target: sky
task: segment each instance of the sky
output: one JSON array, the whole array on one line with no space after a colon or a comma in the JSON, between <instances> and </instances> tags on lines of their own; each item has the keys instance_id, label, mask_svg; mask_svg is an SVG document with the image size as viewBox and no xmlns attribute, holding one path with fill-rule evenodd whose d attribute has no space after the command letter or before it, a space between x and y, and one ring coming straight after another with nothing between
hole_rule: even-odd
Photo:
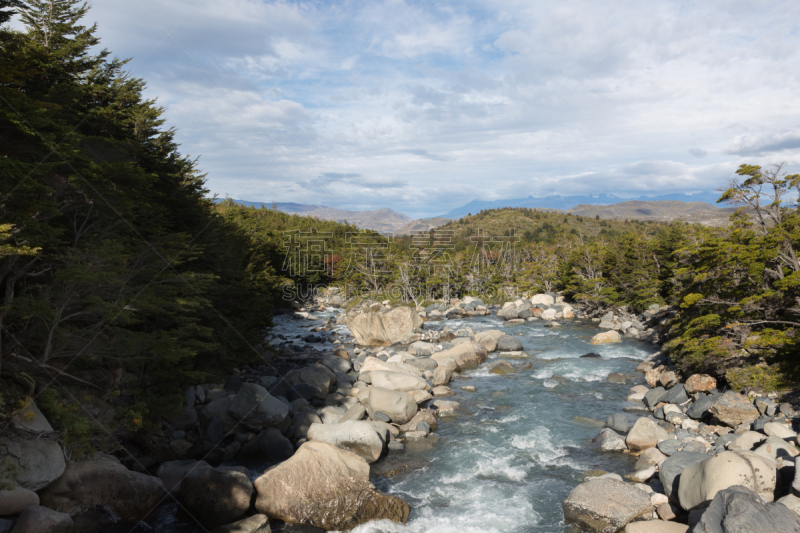
<instances>
[{"instance_id":1,"label":"sky","mask_svg":"<svg viewBox=\"0 0 800 533\"><path fill-rule=\"evenodd\" d=\"M345 209L391 208L416 218L443 214L474 199L493 200L534 196L611 193L622 197L717 190L731 180L738 165L786 162L789 172L800 172L800 2L747 0L527 1L374 0L361 2L276 2L257 0L97 0L89 13L105 46L116 56L133 58L128 65L134 76L147 80L146 97L158 99L184 153L197 156L211 193L254 201L316 204Z\"/></svg>"}]
</instances>

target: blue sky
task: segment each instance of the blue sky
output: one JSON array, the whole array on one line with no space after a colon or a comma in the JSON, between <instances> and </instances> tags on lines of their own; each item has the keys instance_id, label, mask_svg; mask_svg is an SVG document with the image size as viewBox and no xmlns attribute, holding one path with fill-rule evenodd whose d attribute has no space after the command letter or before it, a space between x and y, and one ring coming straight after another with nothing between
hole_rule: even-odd
<instances>
[{"instance_id":1,"label":"blue sky","mask_svg":"<svg viewBox=\"0 0 800 533\"><path fill-rule=\"evenodd\" d=\"M655 1L469 1L267 2L259 0L135 0L95 3L89 18L98 22L102 43L120 57L131 57L130 69L148 82L147 96L158 99L185 152L199 158L212 192L242 199L320 204L347 209L393 208L415 217L442 214L475 198L491 200L532 195L612 193L621 196L714 190L726 184L739 164L787 161L790 172L800 171L800 2L720 0L699 2Z\"/></svg>"}]
</instances>

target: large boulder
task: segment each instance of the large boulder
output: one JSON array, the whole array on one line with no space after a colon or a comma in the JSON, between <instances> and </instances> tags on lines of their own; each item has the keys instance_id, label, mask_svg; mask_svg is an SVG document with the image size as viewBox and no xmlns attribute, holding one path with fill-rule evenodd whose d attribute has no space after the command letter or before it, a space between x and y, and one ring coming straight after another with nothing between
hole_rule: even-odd
<instances>
[{"instance_id":1,"label":"large boulder","mask_svg":"<svg viewBox=\"0 0 800 533\"><path fill-rule=\"evenodd\" d=\"M653 421L647 418L642 417L637 419L626 438L626 444L631 451L642 451L654 447L661 441L666 439L670 436L666 431Z\"/></svg>"},{"instance_id":2,"label":"large boulder","mask_svg":"<svg viewBox=\"0 0 800 533\"><path fill-rule=\"evenodd\" d=\"M757 493L767 501L773 501L776 482L776 466L773 461L751 452L733 452L727 451L690 466L682 472L680 484L678 488L680 505L687 510L707 507L719 491L737 485L744 486Z\"/></svg>"},{"instance_id":3,"label":"large boulder","mask_svg":"<svg viewBox=\"0 0 800 533\"><path fill-rule=\"evenodd\" d=\"M346 323L358 344L370 346L388 346L406 340L413 334L415 329L421 326L423 322L415 310L408 307L399 307L375 312L352 312L347 314Z\"/></svg>"},{"instance_id":4,"label":"large boulder","mask_svg":"<svg viewBox=\"0 0 800 533\"><path fill-rule=\"evenodd\" d=\"M608 428L603 428L592 440L592 446L604 452L624 451L628 449L624 438L612 429Z\"/></svg>"},{"instance_id":5,"label":"large boulder","mask_svg":"<svg viewBox=\"0 0 800 533\"><path fill-rule=\"evenodd\" d=\"M535 294L530 300L531 304L534 305L541 304L549 306L554 304L555 302L554 298L548 294Z\"/></svg>"},{"instance_id":6,"label":"large boulder","mask_svg":"<svg viewBox=\"0 0 800 533\"><path fill-rule=\"evenodd\" d=\"M687 533L690 526L676 522L661 520L648 520L644 521L632 522L626 526L624 533Z\"/></svg>"},{"instance_id":7,"label":"large boulder","mask_svg":"<svg viewBox=\"0 0 800 533\"><path fill-rule=\"evenodd\" d=\"M83 511L104 503L114 508L122 519L128 521L141 520L145 518L153 511L164 496L164 488L159 478L129 470L115 459L108 457L101 457L68 464L63 475L55 482L39 493L42 504L55 510L74 516Z\"/></svg>"},{"instance_id":8,"label":"large boulder","mask_svg":"<svg viewBox=\"0 0 800 533\"><path fill-rule=\"evenodd\" d=\"M493 374L504 375L508 374L512 374L516 372L513 366L509 363L505 361L496 361L489 366L489 372Z\"/></svg>"},{"instance_id":9,"label":"large boulder","mask_svg":"<svg viewBox=\"0 0 800 533\"><path fill-rule=\"evenodd\" d=\"M800 533L800 518L787 507L778 503L766 503L754 492L745 486L732 486L717 492L708 508L704 512L692 531L696 533L744 533L765 532Z\"/></svg>"},{"instance_id":10,"label":"large boulder","mask_svg":"<svg viewBox=\"0 0 800 533\"><path fill-rule=\"evenodd\" d=\"M62 449L56 441L45 439L25 439L21 440L0 440L0 462L12 475L17 484L24 488L34 491L44 488L62 475L66 467L66 463Z\"/></svg>"},{"instance_id":11,"label":"large boulder","mask_svg":"<svg viewBox=\"0 0 800 533\"><path fill-rule=\"evenodd\" d=\"M445 385L449 384L452 378L453 370L450 366L441 365L434 369L432 383L434 387Z\"/></svg>"},{"instance_id":12,"label":"large boulder","mask_svg":"<svg viewBox=\"0 0 800 533\"><path fill-rule=\"evenodd\" d=\"M38 505L34 505L25 509L20 515L11 533L73 533L74 523L72 519L68 514L55 511L46 507Z\"/></svg>"},{"instance_id":13,"label":"large boulder","mask_svg":"<svg viewBox=\"0 0 800 533\"><path fill-rule=\"evenodd\" d=\"M703 461L709 458L708 454L692 452L677 451L668 457L659 467L659 478L664 489L664 493L674 502L678 503L678 489L680 485L681 476L682 472L692 465ZM667 441L670 442L678 442L676 441Z\"/></svg>"},{"instance_id":14,"label":"large boulder","mask_svg":"<svg viewBox=\"0 0 800 533\"><path fill-rule=\"evenodd\" d=\"M253 492L253 486L246 474L233 470L223 470L211 468L199 468L190 472L181 483L180 501L187 513L205 528L210 530L222 525L230 523L240 518L249 510Z\"/></svg>"},{"instance_id":15,"label":"large boulder","mask_svg":"<svg viewBox=\"0 0 800 533\"><path fill-rule=\"evenodd\" d=\"M594 345L610 343L617 343L621 342L621 336L616 330L610 330L605 332L597 334L591 338L590 343Z\"/></svg>"},{"instance_id":16,"label":"large boulder","mask_svg":"<svg viewBox=\"0 0 800 533\"><path fill-rule=\"evenodd\" d=\"M472 342L462 342L454 347L432 355L431 358L437 361L437 363L442 364L448 359L452 359L456 363L458 371L473 369L477 368L486 359L487 353L486 349L480 344Z\"/></svg>"},{"instance_id":17,"label":"large boulder","mask_svg":"<svg viewBox=\"0 0 800 533\"><path fill-rule=\"evenodd\" d=\"M200 468L208 468L211 466L205 461L199 461L191 460L182 460L168 461L160 465L157 471L157 475L161 480L165 490L176 498L180 493L180 485L182 480L188 473Z\"/></svg>"},{"instance_id":18,"label":"large boulder","mask_svg":"<svg viewBox=\"0 0 800 533\"><path fill-rule=\"evenodd\" d=\"M566 522L592 531L613 533L620 530L633 520L653 511L653 507L648 494L629 484L608 478L601 478L584 482L573 489L562 504Z\"/></svg>"},{"instance_id":19,"label":"large boulder","mask_svg":"<svg viewBox=\"0 0 800 533\"><path fill-rule=\"evenodd\" d=\"M245 425L257 431L267 427L284 425L289 412L289 407L284 403L271 395L265 388L253 383L244 383L237 393L229 409L229 414L240 421Z\"/></svg>"},{"instance_id":20,"label":"large boulder","mask_svg":"<svg viewBox=\"0 0 800 533\"><path fill-rule=\"evenodd\" d=\"M313 386L316 391L314 397L323 401L331 391L335 390L337 382L336 375L328 368L321 364L315 364L307 367L291 370L285 377L286 381L292 385L307 384Z\"/></svg>"},{"instance_id":21,"label":"large boulder","mask_svg":"<svg viewBox=\"0 0 800 533\"><path fill-rule=\"evenodd\" d=\"M369 421L348 421L343 423L329 424L312 424L307 435L308 441L321 441L357 454L371 464L379 459L384 447L384 443Z\"/></svg>"},{"instance_id":22,"label":"large boulder","mask_svg":"<svg viewBox=\"0 0 800 533\"><path fill-rule=\"evenodd\" d=\"M406 423L411 420L418 410L417 404L413 397L407 392L394 391L378 388L371 388L368 401L368 412L371 418L375 419L375 413L380 412L388 415L393 423L401 425Z\"/></svg>"},{"instance_id":23,"label":"large boulder","mask_svg":"<svg viewBox=\"0 0 800 533\"><path fill-rule=\"evenodd\" d=\"M721 422L726 425L734 428L745 422L751 422L759 418L760 414L758 410L749 398L733 391L729 391L718 397L708 411L713 415Z\"/></svg>"},{"instance_id":24,"label":"large boulder","mask_svg":"<svg viewBox=\"0 0 800 533\"><path fill-rule=\"evenodd\" d=\"M498 340L501 337L505 335L505 333L499 330L487 330L476 333L474 336L474 340L485 348L489 352L493 352L497 350Z\"/></svg>"},{"instance_id":25,"label":"large boulder","mask_svg":"<svg viewBox=\"0 0 800 533\"><path fill-rule=\"evenodd\" d=\"M369 465L360 456L323 442L306 442L300 447L292 458L268 470L254 482L257 495L255 506L257 511L270 517L292 524L304 524L328 530L350 530L361 524L374 520L385 519L406 524L410 510L409 505L402 499L379 492L369 481Z\"/></svg>"},{"instance_id":26,"label":"large boulder","mask_svg":"<svg viewBox=\"0 0 800 533\"><path fill-rule=\"evenodd\" d=\"M425 390L428 385L426 381L420 377L402 373L385 371L372 371L370 374L373 386L390 390L399 391Z\"/></svg>"}]
</instances>

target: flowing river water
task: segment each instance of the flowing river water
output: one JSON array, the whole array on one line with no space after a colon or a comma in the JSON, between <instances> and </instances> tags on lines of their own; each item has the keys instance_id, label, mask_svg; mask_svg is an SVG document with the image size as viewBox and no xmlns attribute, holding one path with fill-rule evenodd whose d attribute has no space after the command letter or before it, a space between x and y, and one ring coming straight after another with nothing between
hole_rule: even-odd
<instances>
[{"instance_id":1,"label":"flowing river water","mask_svg":"<svg viewBox=\"0 0 800 533\"><path fill-rule=\"evenodd\" d=\"M656 350L654 346L623 338L622 343L593 346L589 341L599 330L591 323L563 321L560 328L547 328L541 320L518 326L507 326L493 315L432 323L433 327L500 329L519 338L530 359L508 361L515 365L530 361L531 368L507 375L489 374L487 364L499 358L497 353L490 354L486 365L458 376L450 385L456 395L445 399L459 401L464 414L440 419L436 433L442 440L408 445L401 455L385 459L408 463L416 467L388 477L375 474L373 481L379 489L405 498L413 508L406 526L381 520L358 527L353 533L496 533L573 532L565 523L561 503L589 471L600 470L624 474L632 470L633 461L626 454L601 454L585 446L601 427L585 419L604 420L611 414L622 412L629 387L645 381L640 377L625 384L605 382L610 372L633 373L639 362ZM195 532L195 527L175 519L176 504L163 507L152 522L156 530L177 533ZM308 327L322 325L321 321L301 321L280 317L274 330L291 340L308 334ZM331 310L317 314L321 320L334 316ZM602 358L580 358L588 352L599 353ZM321 349L331 349L335 346L327 342L315 345ZM475 386L475 393L460 390L465 385ZM336 326L335 331L347 333L346 326ZM255 468L251 476L261 475Z\"/></svg>"}]
</instances>

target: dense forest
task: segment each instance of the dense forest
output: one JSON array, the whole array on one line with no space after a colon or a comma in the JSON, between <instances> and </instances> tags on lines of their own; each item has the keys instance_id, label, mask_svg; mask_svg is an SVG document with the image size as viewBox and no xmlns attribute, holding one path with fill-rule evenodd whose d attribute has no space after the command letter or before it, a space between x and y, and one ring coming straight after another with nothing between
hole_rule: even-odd
<instances>
[{"instance_id":1,"label":"dense forest","mask_svg":"<svg viewBox=\"0 0 800 533\"><path fill-rule=\"evenodd\" d=\"M368 296L413 305L436 299L474 294L494 303L542 291L562 291L567 298L598 309L624 305L639 311L651 304L670 304L677 309L665 348L685 371L711 371L734 384L783 388L798 379L796 333L800 320L800 266L795 249L800 243L800 225L796 208L800 178L779 168L742 167L720 200L743 207L723 229L694 224L603 220L523 208L483 211L428 232L393 238L347 224L317 220L210 198L195 158L180 153L173 130L165 125L162 108L142 95L146 83L125 73L126 62L100 50L96 26L84 26L88 6L76 0L15 2L0 0L0 357L0 409L6 417L32 396L69 441L91 443L99 430L84 421L92 417L102 419L103 431L136 433L147 430L178 406L184 386L222 377L238 365L257 363L264 356L260 343L274 313L292 299L310 295L309 287L338 285L352 297ZM6 25L14 10L20 14L26 30L16 32Z\"/></svg>"}]
</instances>

